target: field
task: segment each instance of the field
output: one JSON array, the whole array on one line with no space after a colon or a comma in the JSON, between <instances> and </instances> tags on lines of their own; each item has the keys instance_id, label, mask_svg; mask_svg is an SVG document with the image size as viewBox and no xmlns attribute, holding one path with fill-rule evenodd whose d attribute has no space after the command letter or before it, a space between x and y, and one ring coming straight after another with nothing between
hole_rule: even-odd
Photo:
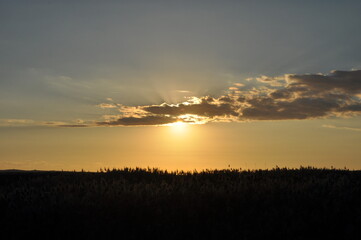
<instances>
[{"instance_id":1,"label":"field","mask_svg":"<svg viewBox=\"0 0 361 240\"><path fill-rule=\"evenodd\" d=\"M97 172L79 172L1 171L0 176L0 219L2 236L9 236L5 239L28 237L33 235L50 239L67 239L76 237L80 239L100 238L135 239L153 238L158 239L268 239L272 237L276 239L355 239L361 235L361 171L356 171L302 167L298 169L280 169L248 171L236 169L222 170L208 170L200 172L169 172L156 169L108 169Z\"/></svg>"}]
</instances>

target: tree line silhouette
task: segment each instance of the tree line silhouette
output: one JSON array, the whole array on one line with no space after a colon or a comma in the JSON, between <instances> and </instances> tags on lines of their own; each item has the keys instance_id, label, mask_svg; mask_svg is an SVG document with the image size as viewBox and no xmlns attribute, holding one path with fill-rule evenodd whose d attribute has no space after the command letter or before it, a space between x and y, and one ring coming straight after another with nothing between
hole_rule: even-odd
<instances>
[{"instance_id":1,"label":"tree line silhouette","mask_svg":"<svg viewBox=\"0 0 361 240\"><path fill-rule=\"evenodd\" d=\"M142 239L151 237L157 239L218 239L222 238L235 239L267 239L273 237L279 239L354 239L361 234L361 172L342 169L320 169L309 167L302 167L298 169L277 168L270 170L245 170L237 169L196 171L192 172L176 171L165 171L155 168L141 169L143 168L103 169L97 172L41 172L0 172L0 228L3 235L8 234L8 239L34 235L38 235L54 239L78 237L83 239L108 238Z\"/></svg>"}]
</instances>

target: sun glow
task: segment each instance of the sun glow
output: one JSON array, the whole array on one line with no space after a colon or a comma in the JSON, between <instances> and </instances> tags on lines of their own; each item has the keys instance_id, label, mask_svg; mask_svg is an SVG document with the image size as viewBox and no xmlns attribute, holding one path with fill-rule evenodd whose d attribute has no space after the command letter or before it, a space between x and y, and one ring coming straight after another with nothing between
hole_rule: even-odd
<instances>
[{"instance_id":1,"label":"sun glow","mask_svg":"<svg viewBox=\"0 0 361 240\"><path fill-rule=\"evenodd\" d=\"M172 131L173 130L176 132L184 132L186 128L187 123L181 122L174 122L176 123L172 123L168 125L172 127Z\"/></svg>"}]
</instances>

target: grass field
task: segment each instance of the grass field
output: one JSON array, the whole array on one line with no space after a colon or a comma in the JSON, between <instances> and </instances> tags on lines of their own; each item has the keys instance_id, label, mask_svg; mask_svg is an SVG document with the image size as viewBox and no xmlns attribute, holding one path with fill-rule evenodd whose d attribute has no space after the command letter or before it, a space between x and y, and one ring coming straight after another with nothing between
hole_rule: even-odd
<instances>
[{"instance_id":1,"label":"grass field","mask_svg":"<svg viewBox=\"0 0 361 240\"><path fill-rule=\"evenodd\" d=\"M58 238L67 239L71 238L88 239L92 238L141 239L149 238L162 239L268 239L272 237L276 239L357 239L361 234L361 171L307 168L297 169L280 169L248 171L234 169L226 170L208 170L200 172L168 172L157 169L108 169L97 172L76 172L4 171L0 172L0 191L1 233L9 239L33 235L54 239Z\"/></svg>"}]
</instances>

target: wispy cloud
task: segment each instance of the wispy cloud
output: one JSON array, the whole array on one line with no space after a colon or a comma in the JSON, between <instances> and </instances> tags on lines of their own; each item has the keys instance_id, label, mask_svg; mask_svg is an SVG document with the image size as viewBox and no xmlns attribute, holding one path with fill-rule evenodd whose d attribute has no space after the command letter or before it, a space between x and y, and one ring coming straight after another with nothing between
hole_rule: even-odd
<instances>
[{"instance_id":1,"label":"wispy cloud","mask_svg":"<svg viewBox=\"0 0 361 240\"><path fill-rule=\"evenodd\" d=\"M0 126L27 126L31 125L35 123L35 121L30 119L0 119Z\"/></svg>"},{"instance_id":2,"label":"wispy cloud","mask_svg":"<svg viewBox=\"0 0 361 240\"><path fill-rule=\"evenodd\" d=\"M361 132L361 128L345 127L341 126L340 128L340 126L330 125L321 125L323 126L321 127L334 129L347 130Z\"/></svg>"},{"instance_id":3,"label":"wispy cloud","mask_svg":"<svg viewBox=\"0 0 361 240\"><path fill-rule=\"evenodd\" d=\"M190 91L186 90L176 90L176 92L183 93L192 93Z\"/></svg>"},{"instance_id":4,"label":"wispy cloud","mask_svg":"<svg viewBox=\"0 0 361 240\"><path fill-rule=\"evenodd\" d=\"M60 124L62 125L55 125L58 127L75 128L88 127L90 127L90 125L80 124Z\"/></svg>"},{"instance_id":5,"label":"wispy cloud","mask_svg":"<svg viewBox=\"0 0 361 240\"><path fill-rule=\"evenodd\" d=\"M62 121L39 121L28 119L0 119L0 127L73 127L71 128L80 127L87 127L96 126L93 121L84 121L80 119L75 120L66 122Z\"/></svg>"}]
</instances>

